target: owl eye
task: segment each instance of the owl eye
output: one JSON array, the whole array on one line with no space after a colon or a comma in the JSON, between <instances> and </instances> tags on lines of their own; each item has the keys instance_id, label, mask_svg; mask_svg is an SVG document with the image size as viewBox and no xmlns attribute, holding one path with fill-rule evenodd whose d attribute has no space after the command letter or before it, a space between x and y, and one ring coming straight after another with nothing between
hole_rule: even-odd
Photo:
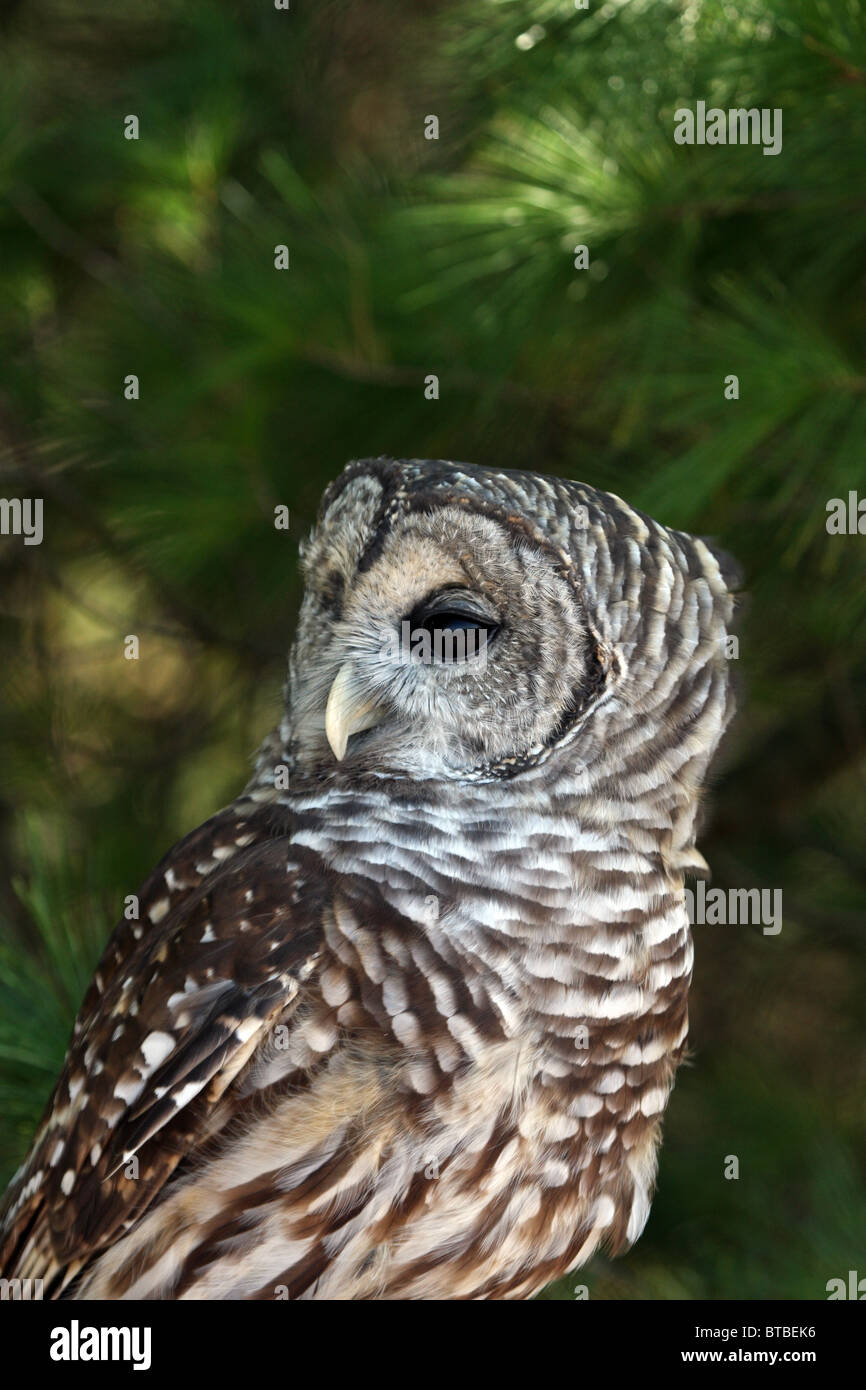
<instances>
[{"instance_id":1,"label":"owl eye","mask_svg":"<svg viewBox=\"0 0 866 1390\"><path fill-rule=\"evenodd\" d=\"M422 605L412 615L408 622L415 642L426 633L430 640L431 659L438 662L458 661L485 651L500 630L500 625L495 618L480 612L466 604L440 600L440 606Z\"/></svg>"}]
</instances>

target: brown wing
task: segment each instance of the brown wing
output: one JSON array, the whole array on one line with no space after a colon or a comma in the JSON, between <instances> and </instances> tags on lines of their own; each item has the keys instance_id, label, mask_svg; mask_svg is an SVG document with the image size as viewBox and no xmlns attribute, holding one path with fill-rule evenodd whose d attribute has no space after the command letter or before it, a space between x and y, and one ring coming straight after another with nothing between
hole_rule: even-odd
<instances>
[{"instance_id":1,"label":"brown wing","mask_svg":"<svg viewBox=\"0 0 866 1390\"><path fill-rule=\"evenodd\" d=\"M154 1203L178 1163L212 1136L214 1106L273 1022L295 1007L302 984L316 966L326 888L302 867L273 811L238 802L178 844L147 881L140 896L141 919L120 923L103 955L77 1021L63 1071L27 1161L12 1183L0 1213L0 1268L4 1275L44 1279L44 1296L60 1293L96 1253L125 1231Z\"/></svg>"}]
</instances>

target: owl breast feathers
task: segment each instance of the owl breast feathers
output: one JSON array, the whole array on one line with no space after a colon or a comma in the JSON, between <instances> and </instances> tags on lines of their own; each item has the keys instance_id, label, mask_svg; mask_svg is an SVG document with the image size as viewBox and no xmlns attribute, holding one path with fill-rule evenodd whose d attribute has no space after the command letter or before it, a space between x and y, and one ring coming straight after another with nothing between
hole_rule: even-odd
<instances>
[{"instance_id":1,"label":"owl breast feathers","mask_svg":"<svg viewBox=\"0 0 866 1390\"><path fill-rule=\"evenodd\" d=\"M724 644L734 605L721 560L705 542L665 528L612 495L554 478L433 461L354 462L328 490L303 558L306 586L279 725L263 744L244 794L169 851L140 892L140 919L119 923L96 970L45 1118L4 1202L1 1272L43 1279L45 1296L88 1299L527 1298L604 1246L618 1252L638 1238L648 1216L661 1117L685 1043L692 948L683 889L684 870L701 866L694 830L701 783L732 711Z\"/></svg>"}]
</instances>

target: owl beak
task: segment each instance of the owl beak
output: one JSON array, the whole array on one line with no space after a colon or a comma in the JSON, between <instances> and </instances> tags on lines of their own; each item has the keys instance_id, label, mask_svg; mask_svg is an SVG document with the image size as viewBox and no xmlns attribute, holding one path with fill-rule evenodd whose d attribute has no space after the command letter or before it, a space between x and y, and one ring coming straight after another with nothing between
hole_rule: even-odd
<instances>
[{"instance_id":1,"label":"owl beak","mask_svg":"<svg viewBox=\"0 0 866 1390\"><path fill-rule=\"evenodd\" d=\"M386 711L375 700L361 696L357 688L357 676L351 663L347 662L340 669L331 687L326 707L325 730L328 741L336 759L340 761L344 758L349 738L352 734L375 727L386 717Z\"/></svg>"}]
</instances>

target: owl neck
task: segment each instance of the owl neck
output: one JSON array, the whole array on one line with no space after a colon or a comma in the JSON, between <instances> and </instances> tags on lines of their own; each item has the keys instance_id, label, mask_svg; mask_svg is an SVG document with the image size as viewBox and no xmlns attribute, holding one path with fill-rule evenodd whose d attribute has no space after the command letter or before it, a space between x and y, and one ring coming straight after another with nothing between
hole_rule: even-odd
<instances>
[{"instance_id":1,"label":"owl neck","mask_svg":"<svg viewBox=\"0 0 866 1390\"><path fill-rule=\"evenodd\" d=\"M691 947L679 873L671 871L663 851L672 834L670 787L653 809L659 831L652 831L646 796L621 804L590 786L558 777L555 793L527 785L435 786L297 789L285 800L297 821L292 840L317 854L334 872L370 881L387 904L416 925L434 945L462 957L502 1017L512 1017L515 1031L531 1029L561 1040L572 1065L579 1065L574 1039L578 1025L608 1029L652 1010L670 986L687 982L691 966ZM682 1008L673 1031L685 1032Z\"/></svg>"}]
</instances>

